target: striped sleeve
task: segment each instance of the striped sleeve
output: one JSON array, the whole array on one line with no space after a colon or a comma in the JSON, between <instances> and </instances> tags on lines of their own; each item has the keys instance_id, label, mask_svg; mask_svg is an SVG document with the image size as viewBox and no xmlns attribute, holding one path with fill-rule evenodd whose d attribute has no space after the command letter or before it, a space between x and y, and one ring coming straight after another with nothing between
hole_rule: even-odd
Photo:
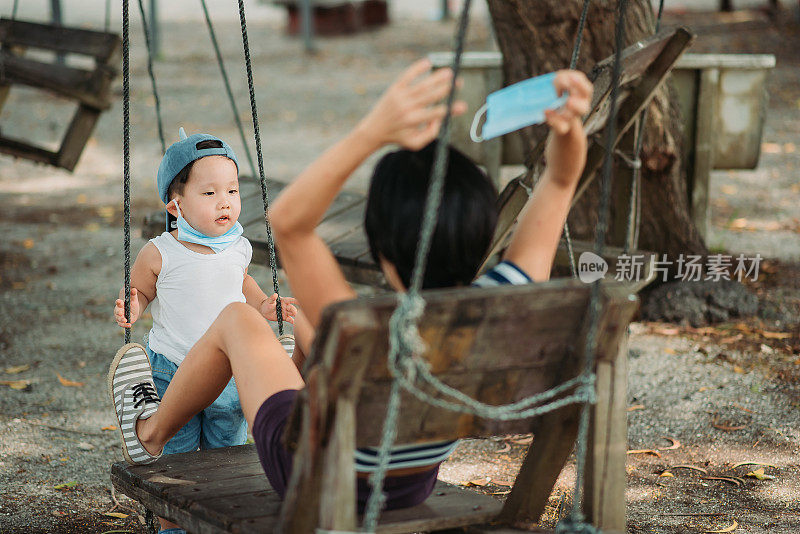
<instances>
[{"instance_id":1,"label":"striped sleeve","mask_svg":"<svg viewBox=\"0 0 800 534\"><path fill-rule=\"evenodd\" d=\"M508 284L515 285L525 284L533 282L531 278L519 267L511 261L504 260L474 281L472 287L489 287Z\"/></svg>"}]
</instances>

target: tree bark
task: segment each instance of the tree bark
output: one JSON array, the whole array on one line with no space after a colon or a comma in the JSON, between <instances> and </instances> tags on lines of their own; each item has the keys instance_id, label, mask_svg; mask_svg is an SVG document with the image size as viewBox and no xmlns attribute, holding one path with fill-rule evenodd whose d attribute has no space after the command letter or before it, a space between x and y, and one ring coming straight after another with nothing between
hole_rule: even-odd
<instances>
[{"instance_id":1,"label":"tree bark","mask_svg":"<svg viewBox=\"0 0 800 534\"><path fill-rule=\"evenodd\" d=\"M682 155L682 128L677 100L667 82L658 90L650 105L644 133L641 157L642 165L641 224L638 248L666 254L674 262L680 254L707 255L708 251L701 236L692 222ZM503 68L507 85L544 73L568 67L584 0L487 0L499 45L504 57ZM614 53L617 0L593 0L590 4L577 68L588 73L596 63ZM596 225L600 180L596 179L590 188L573 209L568 219L573 237L592 240ZM649 0L629 0L625 20L625 46L653 35L655 19ZM619 233L612 223L625 224L628 205L614 205L612 201L609 237ZM524 145L531 148L547 133L541 126L520 130ZM614 166L615 176L624 164L616 156ZM619 198L616 190L622 184L613 184L612 199ZM625 210L620 218L614 215L619 210Z\"/></svg>"}]
</instances>

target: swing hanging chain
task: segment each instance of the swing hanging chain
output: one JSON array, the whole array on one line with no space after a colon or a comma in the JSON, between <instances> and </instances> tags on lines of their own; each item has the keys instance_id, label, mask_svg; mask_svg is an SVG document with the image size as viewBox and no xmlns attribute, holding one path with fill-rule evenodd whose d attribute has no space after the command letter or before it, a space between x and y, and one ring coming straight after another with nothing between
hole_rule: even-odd
<instances>
[{"instance_id":1,"label":"swing hanging chain","mask_svg":"<svg viewBox=\"0 0 800 534\"><path fill-rule=\"evenodd\" d=\"M573 50L569 66L570 70L576 69L582 42L582 37L587 17L590 0L584 0L584 2L578 26ZM571 275L573 279L578 277L575 258L571 236L568 221L565 220L564 227L564 233L570 265Z\"/></svg>"},{"instance_id":2,"label":"swing hanging chain","mask_svg":"<svg viewBox=\"0 0 800 534\"><path fill-rule=\"evenodd\" d=\"M247 158L253 178L257 177L257 172L244 129L235 101L226 69L213 25L207 7L206 0L200 0L212 44L214 49L218 64L232 111L234 120L238 130Z\"/></svg>"},{"instance_id":3,"label":"swing hanging chain","mask_svg":"<svg viewBox=\"0 0 800 534\"><path fill-rule=\"evenodd\" d=\"M125 317L130 321L131 297L130 274L131 267L130 260L130 134L130 99L129 68L129 0L122 0L122 44L123 52L122 59L123 81L123 200L124 246L124 305ZM124 344L130 344L131 328L124 328Z\"/></svg>"},{"instance_id":4,"label":"swing hanging chain","mask_svg":"<svg viewBox=\"0 0 800 534\"><path fill-rule=\"evenodd\" d=\"M154 99L154 104L157 121L158 133L161 146L162 156L165 152L166 148L162 116L161 111L160 100L155 77L153 63L153 58L150 29L148 28L147 19L143 3L143 0L138 0L139 9L140 13L147 54L147 68L149 77L151 82L151 86Z\"/></svg>"},{"instance_id":5,"label":"swing hanging chain","mask_svg":"<svg viewBox=\"0 0 800 534\"><path fill-rule=\"evenodd\" d=\"M249 93L256 148L258 167L264 213L269 252L269 264L272 270L273 288L277 295L276 306L276 312L279 334L282 335L284 331L282 313L282 308L277 273L277 265L274 242L268 214L269 200L268 187L264 172L264 168L255 92L245 15L244 0L238 0L239 13Z\"/></svg>"},{"instance_id":6,"label":"swing hanging chain","mask_svg":"<svg viewBox=\"0 0 800 534\"><path fill-rule=\"evenodd\" d=\"M630 195L629 210L625 235L626 237L624 248L626 254L638 246L638 242L641 219L641 162L640 155L641 153L645 126L648 116L649 107L645 107L642 111L636 131L634 144L633 161L638 162L638 166L631 166L633 170ZM654 34L658 33L660 29L664 7L664 0L660 0L658 12L655 27Z\"/></svg>"}]
</instances>

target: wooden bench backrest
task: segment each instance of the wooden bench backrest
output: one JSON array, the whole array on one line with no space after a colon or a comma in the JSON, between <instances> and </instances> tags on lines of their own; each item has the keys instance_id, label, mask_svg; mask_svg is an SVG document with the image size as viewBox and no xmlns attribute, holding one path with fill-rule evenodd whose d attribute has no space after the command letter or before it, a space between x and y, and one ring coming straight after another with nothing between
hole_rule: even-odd
<instances>
[{"instance_id":1,"label":"wooden bench backrest","mask_svg":"<svg viewBox=\"0 0 800 534\"><path fill-rule=\"evenodd\" d=\"M2 18L0 22L0 42L5 47L18 47L42 49L63 53L71 53L91 56L101 63L107 63L117 50L119 43L119 37L110 33L83 29L62 27L25 21L13 20Z\"/></svg>"},{"instance_id":2,"label":"wooden bench backrest","mask_svg":"<svg viewBox=\"0 0 800 534\"><path fill-rule=\"evenodd\" d=\"M434 374L449 385L482 402L495 405L510 403L551 388L577 375L581 364L586 332L585 320L591 287L578 281L560 280L546 283L481 289L465 288L425 292L426 310L420 321L420 333L428 348L425 356ZM396 305L396 296L388 295L340 303L330 307L323 316L307 370L317 367L318 379L325 387L316 389L320 405L332 406L340 394L356 398L356 446L374 446L379 444L391 381L386 362L389 345L389 319ZM530 422L487 420L434 407L404 392L397 438L399 444L530 431ZM606 284L602 290L597 358L615 353L636 305L636 298L627 287Z\"/></svg>"}]
</instances>

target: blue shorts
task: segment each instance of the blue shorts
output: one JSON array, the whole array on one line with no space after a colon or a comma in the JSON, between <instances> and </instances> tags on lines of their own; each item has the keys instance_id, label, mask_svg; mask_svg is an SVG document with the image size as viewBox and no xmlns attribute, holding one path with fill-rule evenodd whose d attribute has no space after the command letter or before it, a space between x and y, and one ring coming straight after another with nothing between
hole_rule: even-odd
<instances>
[{"instance_id":1,"label":"blue shorts","mask_svg":"<svg viewBox=\"0 0 800 534\"><path fill-rule=\"evenodd\" d=\"M242 411L235 383L233 377L218 398L207 408L195 416L166 443L163 450L164 454L173 454L194 451L198 449L210 449L244 444L247 439L247 424ZM155 384L159 397L163 396L178 367L164 356L154 352L147 346L146 350L151 364Z\"/></svg>"}]
</instances>

